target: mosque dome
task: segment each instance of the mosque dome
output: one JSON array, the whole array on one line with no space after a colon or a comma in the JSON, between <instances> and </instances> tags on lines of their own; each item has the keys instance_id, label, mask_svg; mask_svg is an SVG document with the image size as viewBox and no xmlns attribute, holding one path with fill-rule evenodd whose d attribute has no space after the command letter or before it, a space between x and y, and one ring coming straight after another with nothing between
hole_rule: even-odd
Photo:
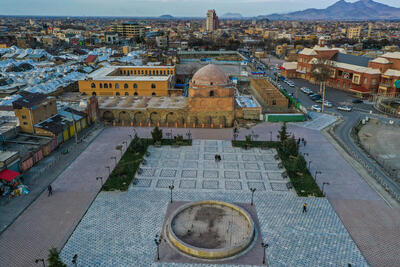
<instances>
[{"instance_id":1,"label":"mosque dome","mask_svg":"<svg viewBox=\"0 0 400 267\"><path fill-rule=\"evenodd\" d=\"M192 84L194 85L205 86L221 86L229 84L229 78L227 74L220 68L217 66L212 64L208 64L197 71L194 75L192 79Z\"/></svg>"}]
</instances>

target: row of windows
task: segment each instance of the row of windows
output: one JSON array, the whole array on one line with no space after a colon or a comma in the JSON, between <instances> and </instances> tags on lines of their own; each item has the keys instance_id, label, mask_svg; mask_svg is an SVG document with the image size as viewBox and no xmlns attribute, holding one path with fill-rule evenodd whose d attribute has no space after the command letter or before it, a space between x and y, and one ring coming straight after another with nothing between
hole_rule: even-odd
<instances>
[{"instance_id":1,"label":"row of windows","mask_svg":"<svg viewBox=\"0 0 400 267\"><path fill-rule=\"evenodd\" d=\"M104 88L108 89L109 88L113 88L113 87L112 83L99 83L99 88ZM121 86L117 83L115 83L115 89L119 89L120 87ZM126 82L124 85L124 89L129 89L129 86ZM156 84L152 83L151 86L152 89L156 89ZM134 90L138 88L138 86L135 82L133 85ZM94 83L92 83L91 86L91 88L96 88L96 84Z\"/></svg>"},{"instance_id":2,"label":"row of windows","mask_svg":"<svg viewBox=\"0 0 400 267\"><path fill-rule=\"evenodd\" d=\"M137 96L139 95L136 91L133 95L133 96ZM96 92L92 92L92 95L95 96L97 95ZM125 96L129 96L129 93L127 92L124 93ZM120 93L118 92L116 92L116 96L120 96ZM154 92L153 91L152 96L156 96L156 93Z\"/></svg>"},{"instance_id":3,"label":"row of windows","mask_svg":"<svg viewBox=\"0 0 400 267\"><path fill-rule=\"evenodd\" d=\"M163 75L173 75L173 71L167 70L151 70L120 70L120 75L156 75L154 76Z\"/></svg>"}]
</instances>

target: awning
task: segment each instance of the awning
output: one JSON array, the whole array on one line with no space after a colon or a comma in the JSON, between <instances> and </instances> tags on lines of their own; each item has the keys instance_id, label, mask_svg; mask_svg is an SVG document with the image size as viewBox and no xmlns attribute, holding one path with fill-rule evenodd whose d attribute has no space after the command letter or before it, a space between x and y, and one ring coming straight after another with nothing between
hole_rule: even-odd
<instances>
[{"instance_id":1,"label":"awning","mask_svg":"<svg viewBox=\"0 0 400 267\"><path fill-rule=\"evenodd\" d=\"M370 90L360 86L354 86L350 88L350 91L352 91L356 93L367 94L371 93L371 91Z\"/></svg>"},{"instance_id":2,"label":"awning","mask_svg":"<svg viewBox=\"0 0 400 267\"><path fill-rule=\"evenodd\" d=\"M7 170L2 170L0 173L0 179L8 181L11 181L16 178L21 174L19 173L11 170L5 169Z\"/></svg>"}]
</instances>

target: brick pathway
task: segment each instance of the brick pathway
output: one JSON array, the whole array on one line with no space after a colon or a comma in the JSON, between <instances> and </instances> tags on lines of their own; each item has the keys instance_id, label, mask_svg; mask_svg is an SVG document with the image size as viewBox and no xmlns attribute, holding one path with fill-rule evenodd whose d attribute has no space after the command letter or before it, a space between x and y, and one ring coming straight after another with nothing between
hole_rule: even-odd
<instances>
[{"instance_id":1,"label":"brick pathway","mask_svg":"<svg viewBox=\"0 0 400 267\"><path fill-rule=\"evenodd\" d=\"M38 199L0 236L0 266L7 266L20 267L33 266L35 258L47 258L48 251L52 246L60 248L64 245L67 240L96 196L100 188L100 181L95 180L97 176L101 176L105 177L108 173L104 166L108 165L114 168L114 164L110 157L115 155L119 157L120 152L114 149L116 146L129 139L128 133L129 129L107 128L89 146L57 179L52 185L54 192L53 197L48 197L46 192L42 193Z\"/></svg>"}]
</instances>

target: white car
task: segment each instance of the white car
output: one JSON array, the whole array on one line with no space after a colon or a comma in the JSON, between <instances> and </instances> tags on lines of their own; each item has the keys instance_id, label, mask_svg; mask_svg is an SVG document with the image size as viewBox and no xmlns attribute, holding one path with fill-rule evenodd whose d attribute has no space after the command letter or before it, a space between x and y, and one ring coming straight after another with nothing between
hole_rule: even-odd
<instances>
[{"instance_id":1,"label":"white car","mask_svg":"<svg viewBox=\"0 0 400 267\"><path fill-rule=\"evenodd\" d=\"M337 109L343 111L347 111L348 112L352 111L352 108L348 106L338 106Z\"/></svg>"},{"instance_id":2,"label":"white car","mask_svg":"<svg viewBox=\"0 0 400 267\"><path fill-rule=\"evenodd\" d=\"M308 93L312 91L308 88L306 87L305 87L301 87L300 89L303 93L307 94Z\"/></svg>"},{"instance_id":3,"label":"white car","mask_svg":"<svg viewBox=\"0 0 400 267\"><path fill-rule=\"evenodd\" d=\"M321 106L318 105L314 105L310 108L313 110L319 112L323 111L322 110Z\"/></svg>"},{"instance_id":4,"label":"white car","mask_svg":"<svg viewBox=\"0 0 400 267\"><path fill-rule=\"evenodd\" d=\"M324 104L324 106L329 107L333 107L333 104L331 102L327 101L325 101Z\"/></svg>"}]
</instances>

